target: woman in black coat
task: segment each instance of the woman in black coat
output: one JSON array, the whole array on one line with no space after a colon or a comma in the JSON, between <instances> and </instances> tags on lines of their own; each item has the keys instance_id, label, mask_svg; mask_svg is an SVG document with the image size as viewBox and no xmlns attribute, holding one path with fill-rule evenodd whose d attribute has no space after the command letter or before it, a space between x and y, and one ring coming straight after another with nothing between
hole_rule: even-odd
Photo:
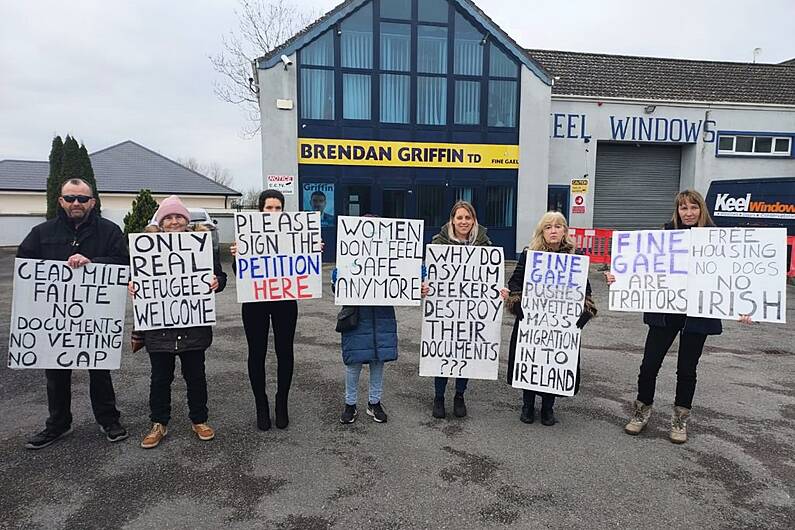
<instances>
[{"instance_id":1,"label":"woman in black coat","mask_svg":"<svg viewBox=\"0 0 795 530\"><path fill-rule=\"evenodd\" d=\"M674 444L687 442L687 422L689 418L697 379L696 370L707 336L722 334L722 325L719 319L693 317L681 314L644 313L644 323L650 327L645 342L643 358L638 377L638 393L633 405L632 417L625 426L625 433L637 436L646 426L651 416L657 376L665 356L678 335L680 340L677 364L676 394L669 438ZM696 190L685 190L676 195L672 220L663 227L667 230L715 226L708 212L704 199ZM615 278L610 272L605 273L608 284L614 283ZM750 317L742 316L740 322L751 323Z\"/></svg>"},{"instance_id":2,"label":"woman in black coat","mask_svg":"<svg viewBox=\"0 0 795 530\"><path fill-rule=\"evenodd\" d=\"M205 352L212 342L213 335L211 326L195 326L132 332L132 347L133 352L145 345L149 355L152 369L150 385L150 418L153 423L152 427L141 443L142 449L156 448L166 435L171 413L171 387L174 377L176 357L180 358L181 370L186 383L189 415L194 433L202 441L212 440L215 435L214 429L208 425L207 388L205 369ZM170 196L162 201L155 215L158 224L147 227L146 232L182 232L189 231L190 214L178 197ZM210 291L221 292L226 287L227 277L221 267L219 256L216 251L213 257L214 271L207 287ZM131 296L135 296L135 288L132 281L129 288ZM202 231L198 224L195 230Z\"/></svg>"},{"instance_id":3,"label":"woman in black coat","mask_svg":"<svg viewBox=\"0 0 795 530\"><path fill-rule=\"evenodd\" d=\"M560 212L547 212L539 221L530 244L522 253L508 283L509 297L507 306L516 316L510 341L507 378L507 384L512 385L519 327L520 322L524 317L521 307L527 255L528 250L533 251L568 253L575 253L575 246L568 234L569 229L565 218ZM535 418L534 406L537 393L541 398L541 423L547 427L556 424L553 408L556 396L552 394L523 389L523 404L520 420L524 423L533 423ZM583 313L576 325L581 328L592 317L596 315L596 308L592 300L590 283L587 281ZM574 393L579 390L580 366L578 361Z\"/></svg>"}]
</instances>

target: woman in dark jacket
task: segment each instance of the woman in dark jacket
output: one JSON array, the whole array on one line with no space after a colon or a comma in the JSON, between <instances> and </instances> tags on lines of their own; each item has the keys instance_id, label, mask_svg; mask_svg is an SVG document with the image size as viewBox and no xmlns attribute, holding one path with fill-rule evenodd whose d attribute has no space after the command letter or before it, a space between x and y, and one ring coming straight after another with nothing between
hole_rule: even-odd
<instances>
[{"instance_id":1,"label":"woman in dark jacket","mask_svg":"<svg viewBox=\"0 0 795 530\"><path fill-rule=\"evenodd\" d=\"M284 429L289 425L288 400L294 368L294 341L298 312L297 300L280 300L242 303L242 320L248 346L248 373L255 400L257 427L264 432L271 428L271 421L268 397L266 391L265 362L269 329L272 323L277 361L277 387L275 409L275 424L277 428ZM277 213L283 211L285 199L281 192L269 189L262 192L258 200L258 210L267 213ZM236 255L236 243L229 248L232 255Z\"/></svg>"},{"instance_id":2,"label":"woman in dark jacket","mask_svg":"<svg viewBox=\"0 0 795 530\"><path fill-rule=\"evenodd\" d=\"M687 441L687 422L689 417L697 379L696 371L707 335L718 335L722 333L722 325L719 319L692 317L681 314L644 313L644 321L649 327L638 378L638 393L633 405L633 415L625 427L625 433L636 436L645 428L651 415L656 385L656 379L665 355L678 335L680 339L677 363L677 375L676 394L671 422L670 440L674 443L683 443ZM676 195L672 220L663 227L667 229L688 229L694 227L710 227L715 226L708 212L704 199L696 190L685 190ZM615 277L609 272L605 274L608 284L613 283ZM739 320L750 324L750 317L744 316Z\"/></svg>"},{"instance_id":3,"label":"woman in dark jacket","mask_svg":"<svg viewBox=\"0 0 795 530\"><path fill-rule=\"evenodd\" d=\"M431 244L446 245L461 245L492 246L491 241L487 235L487 229L477 223L477 216L474 208L468 201L457 201L452 208L449 220L441 229L439 233L432 238ZM445 392L448 381L447 377L435 377L435 395L432 414L436 418L445 418L446 414L445 405ZM455 378L455 392L453 412L456 417L465 417L467 413L464 396L468 384L469 378ZM423 282L422 295L426 295L428 291L428 284Z\"/></svg>"},{"instance_id":4,"label":"woman in dark jacket","mask_svg":"<svg viewBox=\"0 0 795 530\"><path fill-rule=\"evenodd\" d=\"M141 443L141 447L147 449L156 447L166 435L171 411L171 383L173 382L176 357L180 358L182 373L186 383L189 414L196 436L204 442L214 438L216 432L208 425L207 388L205 369L205 351L211 345L213 335L211 326L190 327L161 329L133 333L133 352L145 344L149 355L152 368L150 387L150 416L153 426ZM155 215L158 226L148 227L147 231L181 232L188 231L189 213L179 197L171 196L163 200ZM213 256L214 274L209 288L217 293L223 291L228 279L222 269L218 253ZM135 290L131 282L130 293L134 297Z\"/></svg>"},{"instance_id":5,"label":"woman in dark jacket","mask_svg":"<svg viewBox=\"0 0 795 530\"><path fill-rule=\"evenodd\" d=\"M528 250L535 251L567 253L575 253L575 246L569 235L569 229L565 218L560 212L547 212L539 221L529 246L523 250L508 284L510 295L507 305L516 316L510 341L507 377L507 383L512 386L519 325L524 316L521 308L527 255ZM535 418L535 399L537 393L541 398L541 423L547 427L556 424L553 408L556 396L552 394L523 389L523 404L520 420L524 423L533 423ZM577 322L577 327L582 327L597 311L592 299L590 282L586 282L586 288L583 314ZM580 380L580 364L578 360L574 392L578 392Z\"/></svg>"}]
</instances>

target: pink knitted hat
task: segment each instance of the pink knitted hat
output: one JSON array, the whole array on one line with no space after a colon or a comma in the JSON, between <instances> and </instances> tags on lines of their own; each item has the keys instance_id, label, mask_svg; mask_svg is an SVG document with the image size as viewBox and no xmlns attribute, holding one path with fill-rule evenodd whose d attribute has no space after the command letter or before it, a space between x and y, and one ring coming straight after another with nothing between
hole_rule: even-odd
<instances>
[{"instance_id":1,"label":"pink knitted hat","mask_svg":"<svg viewBox=\"0 0 795 530\"><path fill-rule=\"evenodd\" d=\"M185 206L178 196L172 195L163 200L155 214L155 219L159 226L163 219L169 215L174 215L174 214L182 216L189 222L190 220L190 214Z\"/></svg>"}]
</instances>

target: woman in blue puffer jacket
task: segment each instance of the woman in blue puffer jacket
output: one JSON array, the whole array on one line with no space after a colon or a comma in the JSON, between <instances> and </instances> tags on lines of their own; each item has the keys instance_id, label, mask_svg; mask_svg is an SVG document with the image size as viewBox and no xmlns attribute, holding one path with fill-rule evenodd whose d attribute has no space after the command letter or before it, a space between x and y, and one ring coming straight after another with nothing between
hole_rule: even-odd
<instances>
[{"instance_id":1,"label":"woman in blue puffer jacket","mask_svg":"<svg viewBox=\"0 0 795 530\"><path fill-rule=\"evenodd\" d=\"M369 395L367 413L375 422L382 423L388 421L382 403L384 363L396 360L398 356L398 342L396 317L393 306L344 306L345 311L358 312L358 323L355 328L341 332L341 340L342 358L346 368L345 390L345 407L339 421L344 424L353 423L357 416L358 384L363 364L369 365ZM337 272L335 268L332 275L332 282L336 283Z\"/></svg>"}]
</instances>

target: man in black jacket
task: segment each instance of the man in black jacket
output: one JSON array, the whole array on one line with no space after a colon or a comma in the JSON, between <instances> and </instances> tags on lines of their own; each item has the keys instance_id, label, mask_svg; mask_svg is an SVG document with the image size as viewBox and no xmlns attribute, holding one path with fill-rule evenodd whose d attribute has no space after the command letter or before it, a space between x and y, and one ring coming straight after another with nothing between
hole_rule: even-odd
<instances>
[{"instance_id":1,"label":"man in black jacket","mask_svg":"<svg viewBox=\"0 0 795 530\"><path fill-rule=\"evenodd\" d=\"M17 257L24 258L66 261L70 267L77 268L93 262L126 265L130 262L124 235L116 224L99 216L93 209L96 203L91 186L81 179L70 179L62 185L57 217L34 227L18 248ZM30 438L25 446L29 449L40 449L48 446L71 432L71 370L60 370L46 369L49 416L45 429ZM128 435L120 423L110 372L106 370L89 370L91 404L96 419L109 441L116 442L126 439Z\"/></svg>"}]
</instances>

